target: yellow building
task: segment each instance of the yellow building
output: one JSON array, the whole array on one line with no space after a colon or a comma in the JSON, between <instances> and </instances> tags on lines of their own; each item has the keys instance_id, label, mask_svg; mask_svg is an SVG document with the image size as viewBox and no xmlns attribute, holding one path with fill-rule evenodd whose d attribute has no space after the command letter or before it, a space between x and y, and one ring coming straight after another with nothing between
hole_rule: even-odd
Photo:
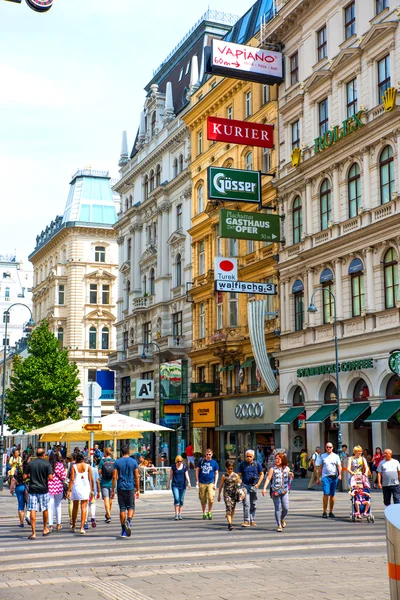
<instances>
[{"instance_id":1,"label":"yellow building","mask_svg":"<svg viewBox=\"0 0 400 600\"><path fill-rule=\"evenodd\" d=\"M262 297L238 293L214 292L214 260L215 256L238 257L238 280L278 283L276 277L277 245L265 242L220 238L219 232L219 209L224 208L257 211L259 205L240 202L227 202L219 205L207 198L207 169L210 165L260 171L264 173L273 173L277 168L277 87L212 76L191 96L192 107L183 118L190 129L192 162L190 166L193 186L192 226L189 232L192 237L193 284L190 291L190 299L193 303L193 346L190 356L192 363L192 393L191 428L195 452L203 452L209 445L220 459L230 458L239 459L244 449L259 446L259 452L267 452L273 443L280 444L274 437L280 428L273 425L278 415L279 396L270 396L260 378L254 361L247 320L247 303L253 299ZM207 116L212 116L275 125L275 147L271 150L258 147L207 141ZM279 350L279 319L271 314L266 321L266 343L269 354ZM276 207L276 194L270 177L263 175L262 180L263 206ZM277 296L267 296L267 311L272 313L278 310ZM248 45L257 46L258 42L254 37ZM199 386L203 382L209 386Z\"/></svg>"}]
</instances>

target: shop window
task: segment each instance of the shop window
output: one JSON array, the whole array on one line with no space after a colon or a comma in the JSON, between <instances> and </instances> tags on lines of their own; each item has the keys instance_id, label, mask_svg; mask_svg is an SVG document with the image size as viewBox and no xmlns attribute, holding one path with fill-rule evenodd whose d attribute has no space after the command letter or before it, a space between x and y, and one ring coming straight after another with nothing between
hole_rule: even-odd
<instances>
[{"instance_id":1,"label":"shop window","mask_svg":"<svg viewBox=\"0 0 400 600\"><path fill-rule=\"evenodd\" d=\"M353 398L354 401L364 401L368 399L369 397L369 389L364 379L359 379L354 387Z\"/></svg>"},{"instance_id":2,"label":"shop window","mask_svg":"<svg viewBox=\"0 0 400 600\"><path fill-rule=\"evenodd\" d=\"M381 152L379 161L380 177L380 195L381 205L391 201L395 183L394 178L394 167L393 150L391 146L387 145Z\"/></svg>"},{"instance_id":3,"label":"shop window","mask_svg":"<svg viewBox=\"0 0 400 600\"><path fill-rule=\"evenodd\" d=\"M297 196L293 203L292 224L293 222L293 244L297 244L301 241L302 233L302 201L300 197L301 196Z\"/></svg>"},{"instance_id":4,"label":"shop window","mask_svg":"<svg viewBox=\"0 0 400 600\"><path fill-rule=\"evenodd\" d=\"M360 168L358 163L354 163L349 171L348 180L348 194L349 214L349 218L352 218L358 215L359 210L361 207L361 183Z\"/></svg>"},{"instance_id":5,"label":"shop window","mask_svg":"<svg viewBox=\"0 0 400 600\"><path fill-rule=\"evenodd\" d=\"M93 326L89 328L89 349L96 349L97 345L97 332L95 327Z\"/></svg>"},{"instance_id":6,"label":"shop window","mask_svg":"<svg viewBox=\"0 0 400 600\"><path fill-rule=\"evenodd\" d=\"M304 405L304 396L302 388L299 386L297 386L294 391L293 396L293 405L296 406L300 405Z\"/></svg>"},{"instance_id":7,"label":"shop window","mask_svg":"<svg viewBox=\"0 0 400 600\"><path fill-rule=\"evenodd\" d=\"M349 39L352 36L356 34L356 24L355 5L355 1L353 1L348 5L344 8L345 18L345 40Z\"/></svg>"},{"instance_id":8,"label":"shop window","mask_svg":"<svg viewBox=\"0 0 400 600\"><path fill-rule=\"evenodd\" d=\"M387 385L386 390L386 398L389 399L393 399L400 398L400 377L397 375L393 375L390 379Z\"/></svg>"},{"instance_id":9,"label":"shop window","mask_svg":"<svg viewBox=\"0 0 400 600\"><path fill-rule=\"evenodd\" d=\"M317 60L319 61L327 57L327 30L326 25L320 29L317 33Z\"/></svg>"},{"instance_id":10,"label":"shop window","mask_svg":"<svg viewBox=\"0 0 400 600\"><path fill-rule=\"evenodd\" d=\"M107 327L103 327L102 330L102 335L101 346L103 350L108 350L109 348L109 330Z\"/></svg>"},{"instance_id":11,"label":"shop window","mask_svg":"<svg viewBox=\"0 0 400 600\"><path fill-rule=\"evenodd\" d=\"M386 309L395 307L398 299L398 259L396 251L391 247L385 254L383 262L384 266L384 277L385 299L385 307Z\"/></svg>"},{"instance_id":12,"label":"shop window","mask_svg":"<svg viewBox=\"0 0 400 600\"><path fill-rule=\"evenodd\" d=\"M326 404L333 403L337 403L337 396L336 387L331 381L326 388L325 390L324 397L324 403Z\"/></svg>"},{"instance_id":13,"label":"shop window","mask_svg":"<svg viewBox=\"0 0 400 600\"><path fill-rule=\"evenodd\" d=\"M332 220L331 190L330 181L326 178L322 183L320 190L320 217L321 231L328 228Z\"/></svg>"},{"instance_id":14,"label":"shop window","mask_svg":"<svg viewBox=\"0 0 400 600\"><path fill-rule=\"evenodd\" d=\"M390 73L390 55L385 56L385 57L378 61L377 65L378 71L378 104L380 104L384 101L382 98L385 92L390 86L391 82Z\"/></svg>"},{"instance_id":15,"label":"shop window","mask_svg":"<svg viewBox=\"0 0 400 600\"><path fill-rule=\"evenodd\" d=\"M346 84L346 98L347 118L349 118L357 112L357 103L358 99L357 86L357 79L355 78Z\"/></svg>"}]
</instances>

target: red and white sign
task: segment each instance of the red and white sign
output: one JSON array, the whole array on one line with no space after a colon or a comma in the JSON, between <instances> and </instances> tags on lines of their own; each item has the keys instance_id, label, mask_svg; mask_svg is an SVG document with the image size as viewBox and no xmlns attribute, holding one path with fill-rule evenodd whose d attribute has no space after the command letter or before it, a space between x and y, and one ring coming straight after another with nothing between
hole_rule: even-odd
<instances>
[{"instance_id":1,"label":"red and white sign","mask_svg":"<svg viewBox=\"0 0 400 600\"><path fill-rule=\"evenodd\" d=\"M207 119L207 139L212 140L237 144L258 146L265 148L273 148L273 125L261 124L209 116Z\"/></svg>"},{"instance_id":2,"label":"red and white sign","mask_svg":"<svg viewBox=\"0 0 400 600\"><path fill-rule=\"evenodd\" d=\"M38 12L45 12L51 9L51 8L53 4L54 0L26 0L26 2L30 8Z\"/></svg>"},{"instance_id":3,"label":"red and white sign","mask_svg":"<svg viewBox=\"0 0 400 600\"><path fill-rule=\"evenodd\" d=\"M214 262L214 280L231 281L236 281L238 276L237 262L237 258L231 258L215 257Z\"/></svg>"}]
</instances>

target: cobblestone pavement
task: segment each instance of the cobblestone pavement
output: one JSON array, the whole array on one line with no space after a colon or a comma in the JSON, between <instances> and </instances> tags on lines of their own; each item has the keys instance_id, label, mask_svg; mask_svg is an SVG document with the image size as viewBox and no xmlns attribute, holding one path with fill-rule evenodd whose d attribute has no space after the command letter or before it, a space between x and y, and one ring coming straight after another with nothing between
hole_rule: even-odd
<instances>
[{"instance_id":1,"label":"cobblestone pavement","mask_svg":"<svg viewBox=\"0 0 400 600\"><path fill-rule=\"evenodd\" d=\"M246 600L257 598L280 599L285 598L339 600L343 598L381 600L389 598L383 508L380 494L373 494L374 524L349 522L350 503L347 494L339 494L335 510L337 519L322 520L321 515L321 493L296 489L290 495L290 512L284 533L276 533L270 497L260 498L256 528L241 529L241 507L237 508L236 525L233 532L227 532L222 504L216 503L212 521L202 521L195 490L188 491L183 522L175 522L172 518L172 504L170 495L145 495L138 501L132 536L129 540L119 540L118 513L113 511L113 524L104 524L102 505L98 500L98 526L84 537L69 533L66 506L63 511L63 531L29 542L29 528L19 529L16 525L16 499L10 497L6 489L0 496L0 600L28 599L33 600L95 599L160 600L173 596L174 600L192 598L231 600L233 596Z\"/></svg>"}]
</instances>

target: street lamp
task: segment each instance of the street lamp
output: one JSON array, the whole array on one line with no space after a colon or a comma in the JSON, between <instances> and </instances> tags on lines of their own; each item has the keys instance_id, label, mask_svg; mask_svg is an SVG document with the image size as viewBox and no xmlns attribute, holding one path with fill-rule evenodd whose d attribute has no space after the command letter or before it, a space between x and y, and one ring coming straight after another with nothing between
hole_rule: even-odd
<instances>
[{"instance_id":1,"label":"street lamp","mask_svg":"<svg viewBox=\"0 0 400 600\"><path fill-rule=\"evenodd\" d=\"M316 313L317 309L313 301L314 296L318 291L322 291L323 293L328 292L333 299L334 309L333 319L334 329L335 355L335 363L336 383L337 405L337 409L338 417L337 415L338 429L338 452L341 452L342 440L341 420L340 409L340 399L339 376L338 346L337 327L337 318L336 299L335 295L332 291L327 288L318 287L320 288L315 289L311 296L310 303L307 312L312 313Z\"/></svg>"},{"instance_id":2,"label":"street lamp","mask_svg":"<svg viewBox=\"0 0 400 600\"><path fill-rule=\"evenodd\" d=\"M155 342L149 342L144 344L143 345L143 350L141 355L141 359L146 359L150 357L146 355L146 351L148 352L150 346L154 346L157 350L159 367L158 372L159 381L158 388L158 394L159 416L159 420L161 416L161 349L159 345Z\"/></svg>"},{"instance_id":3,"label":"street lamp","mask_svg":"<svg viewBox=\"0 0 400 600\"><path fill-rule=\"evenodd\" d=\"M20 303L14 303L3 313L5 318L4 320L5 324L4 344L3 353L3 362L2 385L1 407L0 412L1 423L0 434L0 491L2 491L4 486L3 467L4 445L4 424L5 402L6 365L7 353L7 331L11 308L18 305L26 307L29 310L30 318L25 328L25 331L32 328L34 324L31 309L26 304Z\"/></svg>"}]
</instances>

